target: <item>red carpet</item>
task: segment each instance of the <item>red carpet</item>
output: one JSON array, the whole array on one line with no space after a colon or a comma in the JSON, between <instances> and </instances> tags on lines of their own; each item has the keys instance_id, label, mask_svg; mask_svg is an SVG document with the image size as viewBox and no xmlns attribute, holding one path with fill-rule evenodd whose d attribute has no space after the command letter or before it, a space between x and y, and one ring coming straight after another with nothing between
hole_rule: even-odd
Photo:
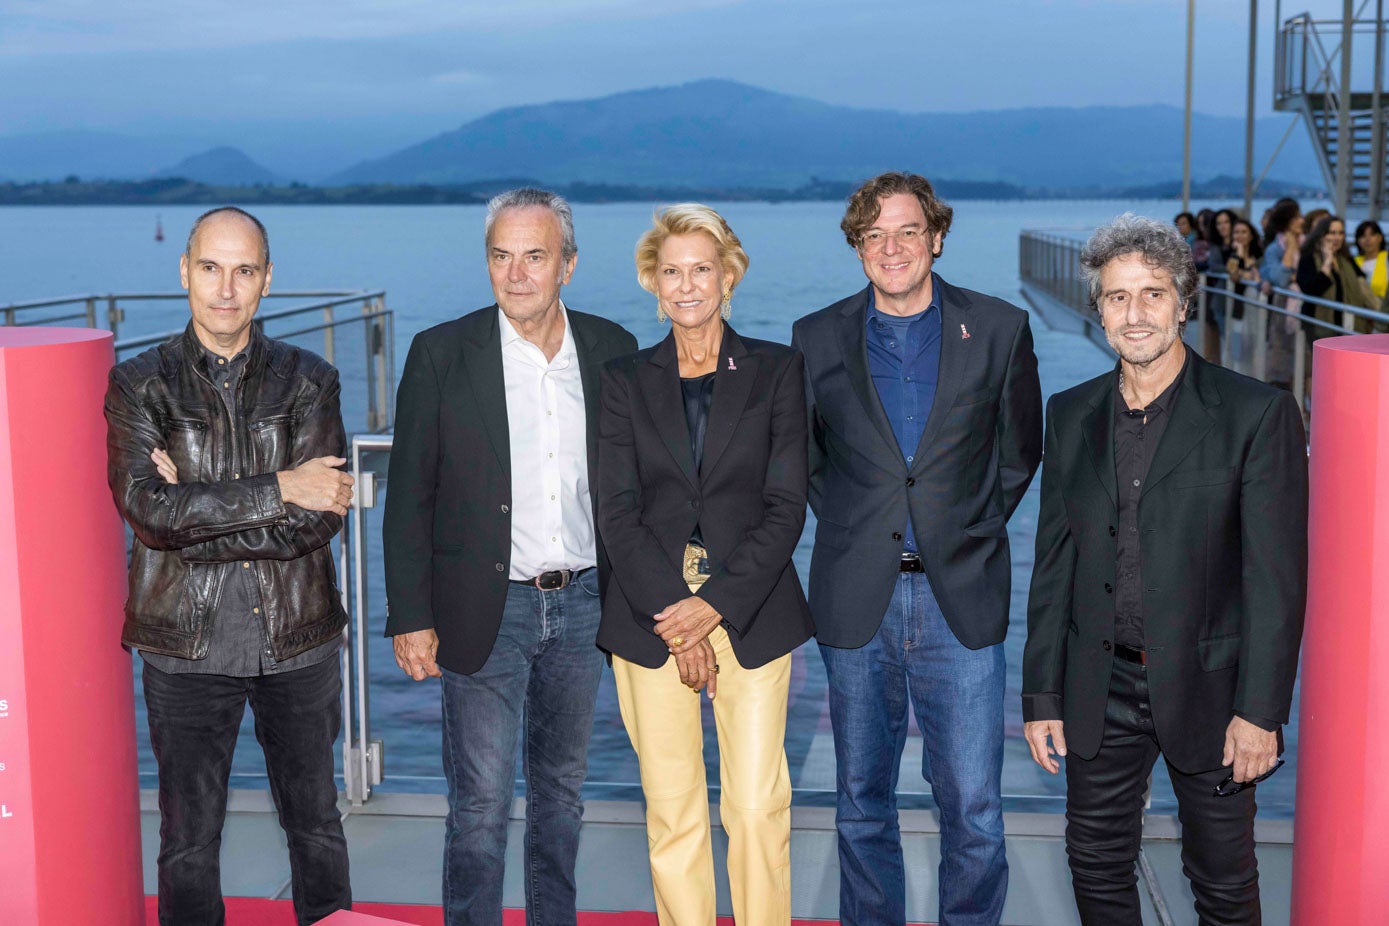
<instances>
[{"instance_id":1,"label":"red carpet","mask_svg":"<svg viewBox=\"0 0 1389 926\"><path fill-rule=\"evenodd\" d=\"M227 926L296 926L290 901L228 897L226 901ZM438 907L419 905L356 903L353 911L422 926L443 926L442 910ZM643 912L608 913L581 912L578 916L578 926L657 926L655 913ZM524 926L524 912L520 910L507 910L504 915L504 926ZM147 921L150 926L158 926L156 898L146 897ZM825 926L829 921L794 920L792 926ZM720 917L718 926L733 926L732 918Z\"/></svg>"}]
</instances>

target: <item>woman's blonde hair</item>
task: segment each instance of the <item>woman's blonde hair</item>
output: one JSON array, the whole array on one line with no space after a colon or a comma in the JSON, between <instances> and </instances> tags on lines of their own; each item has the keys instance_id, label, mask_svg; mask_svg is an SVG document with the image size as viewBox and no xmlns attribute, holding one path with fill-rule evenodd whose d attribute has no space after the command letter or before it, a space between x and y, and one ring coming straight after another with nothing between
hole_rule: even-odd
<instances>
[{"instance_id":1,"label":"woman's blonde hair","mask_svg":"<svg viewBox=\"0 0 1389 926\"><path fill-rule=\"evenodd\" d=\"M729 297L744 275L749 265L749 259L739 239L722 216L712 208L698 203L681 203L657 212L653 215L653 226L642 235L636 246L635 257L638 283L653 295L656 291L655 281L659 250L668 237L698 233L708 234L714 241L725 280L725 298Z\"/></svg>"}]
</instances>

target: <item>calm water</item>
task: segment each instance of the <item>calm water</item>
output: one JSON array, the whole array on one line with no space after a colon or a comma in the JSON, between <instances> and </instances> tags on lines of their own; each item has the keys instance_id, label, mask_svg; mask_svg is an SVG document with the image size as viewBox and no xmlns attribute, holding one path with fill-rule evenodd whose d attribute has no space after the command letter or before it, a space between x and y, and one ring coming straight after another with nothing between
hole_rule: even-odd
<instances>
[{"instance_id":1,"label":"calm water","mask_svg":"<svg viewBox=\"0 0 1389 926\"><path fill-rule=\"evenodd\" d=\"M415 331L492 302L482 257L482 207L266 207L257 211L270 230L277 290L385 289L395 316L397 372ZM176 291L182 238L200 207L0 208L0 303L81 293ZM863 287L863 274L837 227L842 208L836 203L738 204L720 206L751 257L751 267L734 300L733 323L746 335L786 341L794 319ZM1064 202L960 202L938 271L954 283L1020 303L1016 239L1021 228L1087 228L1128 209L1167 220L1177 211L1173 202L1068 201ZM373 630L369 642L373 736L386 740L386 789L443 791L436 683L414 685L398 672L380 630L384 616L378 508L369 514L371 551L368 602ZM567 304L625 324L645 346L665 334L655 319L655 300L635 283L631 250L652 216L650 204L576 205L574 210L580 253L574 281L564 292ZM1035 481L1010 525L1014 564L1006 707L1008 740L1003 786L1016 808L1059 810L1062 781L1035 768L1022 741L1018 692L1038 489ZM832 802L834 771L821 661L813 644L798 651L794 660L787 746L798 803ZM633 796L638 769L617 712L610 672L601 685L589 774L594 796ZM1050 331L1033 317L1044 392L1049 394L1107 369L1111 360L1084 338ZM1288 730L1289 766L1259 789L1264 813L1282 816L1292 812L1296 725ZM130 312L121 336L181 328L187 313L179 303ZM906 805L930 805L920 770L921 741L914 724L904 757L900 788ZM234 767L238 786L263 785L264 768L248 717ZM347 384L360 376L360 334L342 333L339 360ZM140 714L142 785L151 787L154 773ZM1155 773L1154 804L1171 804L1170 786L1161 767ZM809 566L809 529L796 556L803 578ZM711 734L707 744L711 782L717 782L717 752ZM157 215L170 238L161 244L152 240ZM306 336L295 340L317 349L321 342Z\"/></svg>"}]
</instances>

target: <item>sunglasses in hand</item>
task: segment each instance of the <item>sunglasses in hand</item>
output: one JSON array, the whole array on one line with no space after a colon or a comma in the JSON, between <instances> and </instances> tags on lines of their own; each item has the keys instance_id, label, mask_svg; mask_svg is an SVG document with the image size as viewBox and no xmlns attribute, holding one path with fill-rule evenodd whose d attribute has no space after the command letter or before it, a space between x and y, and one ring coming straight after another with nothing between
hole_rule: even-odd
<instances>
[{"instance_id":1,"label":"sunglasses in hand","mask_svg":"<svg viewBox=\"0 0 1389 926\"><path fill-rule=\"evenodd\" d=\"M1248 781L1236 782L1233 777L1233 773L1222 781L1214 790L1214 795L1220 797L1231 796L1239 793L1247 787L1264 781L1280 769L1286 762L1280 758L1276 762L1274 766L1266 772Z\"/></svg>"}]
</instances>

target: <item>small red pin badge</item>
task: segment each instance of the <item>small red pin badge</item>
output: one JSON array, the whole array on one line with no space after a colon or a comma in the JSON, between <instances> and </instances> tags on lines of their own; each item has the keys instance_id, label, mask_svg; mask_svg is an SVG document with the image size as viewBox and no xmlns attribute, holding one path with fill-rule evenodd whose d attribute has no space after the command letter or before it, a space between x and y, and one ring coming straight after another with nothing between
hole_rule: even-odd
<instances>
[{"instance_id":1,"label":"small red pin badge","mask_svg":"<svg viewBox=\"0 0 1389 926\"><path fill-rule=\"evenodd\" d=\"M961 332L961 340L969 339L971 336L965 324L962 323L960 326Z\"/></svg>"},{"instance_id":2,"label":"small red pin badge","mask_svg":"<svg viewBox=\"0 0 1389 926\"><path fill-rule=\"evenodd\" d=\"M738 370L731 355L728 359L728 369L734 371Z\"/></svg>"}]
</instances>

